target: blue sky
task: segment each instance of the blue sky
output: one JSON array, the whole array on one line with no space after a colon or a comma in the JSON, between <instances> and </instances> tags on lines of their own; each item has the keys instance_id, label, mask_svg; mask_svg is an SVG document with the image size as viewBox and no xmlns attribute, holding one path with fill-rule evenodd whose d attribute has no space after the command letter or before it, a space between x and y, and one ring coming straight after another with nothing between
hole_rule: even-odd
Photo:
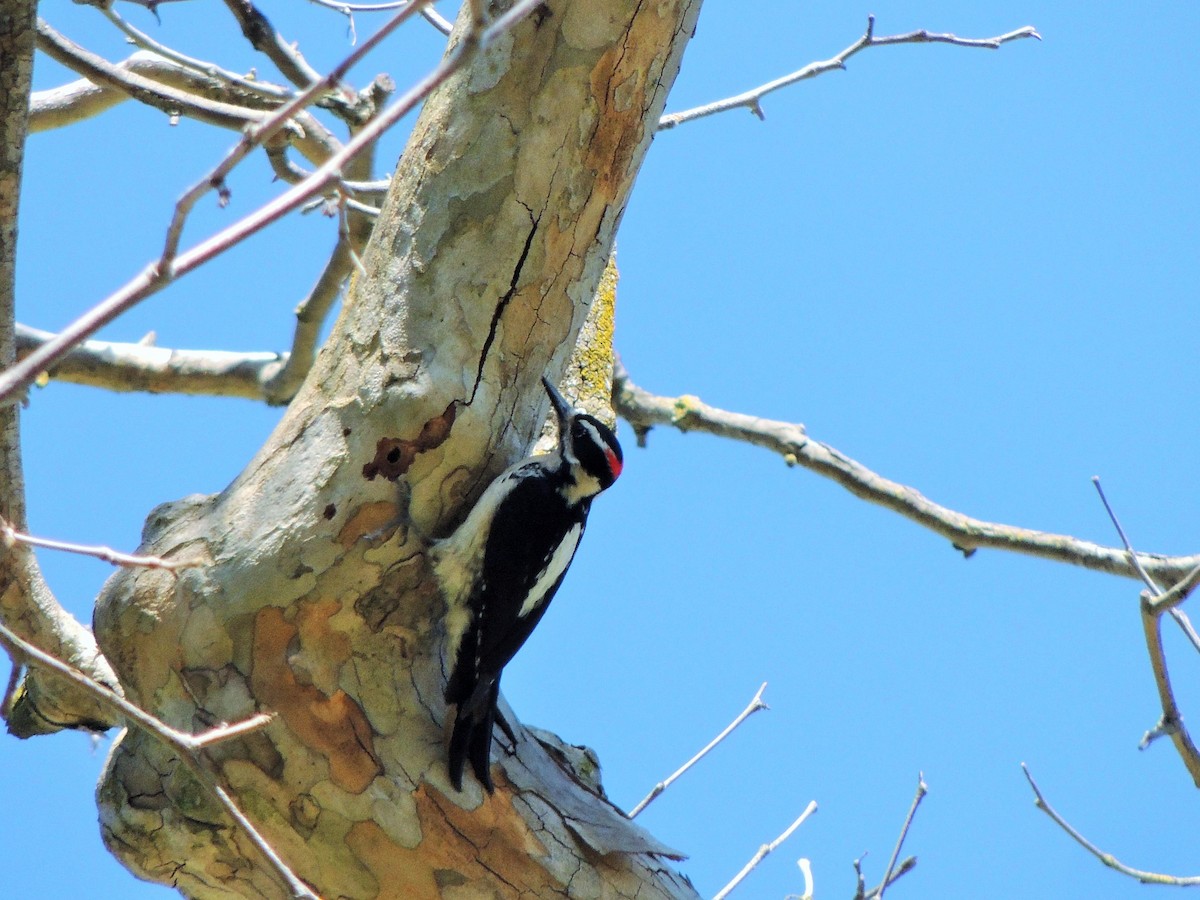
<instances>
[{"instance_id":1,"label":"blue sky","mask_svg":"<svg viewBox=\"0 0 1200 900\"><path fill-rule=\"evenodd\" d=\"M931 2L852 4L709 0L667 110L674 111L742 90L835 53L859 37L871 12L879 35L922 27L983 38L1031 23L1046 38L988 51L939 46L876 47L835 72L766 98L764 123L739 110L658 135L619 233L618 347L635 381L655 393L691 393L724 408L805 423L812 436L946 505L980 518L1115 543L1089 479L1098 474L1138 548L1182 555L1200 550L1195 418L1197 306L1198 10L1186 4ZM920 863L888 896L1128 896L1150 890L1101 867L1036 810L1018 764L1027 762L1053 804L1095 842L1137 868L1195 875L1200 798L1170 745L1136 746L1160 714L1139 627L1136 583L989 550L964 561L944 540L756 448L656 428L641 451L626 428L626 474L596 505L584 545L552 611L505 676L506 695L522 719L598 749L611 798L626 809L724 726L766 680L770 712L759 714L638 819L691 857L682 868L708 897L815 798L821 809L734 896L778 898L803 889L796 858L812 859L819 898L853 894L852 860L863 853L869 882L880 877L922 770L930 789L905 846ZM233 143L233 137L126 104L89 123L31 137L23 196L19 318L34 327L61 328L156 255L173 201ZM32 528L43 535L134 548L147 511L167 499L224 488L270 431L279 413L241 400L123 396L58 384L36 392L24 419ZM0 738L0 785L9 823L0 850L6 897L167 898L166 889L135 883L100 846L91 791L109 743L72 734L26 742ZM293 310L335 238L330 219L294 216L109 326L104 337L134 341L153 329L162 347L285 349ZM224 18L193 2L124 14L166 42L237 69L264 68ZM319 68L349 50L344 19L306 4L265 7ZM442 39L419 22L360 68L358 82L386 69L403 85L435 63ZM256 159L235 174L231 208L202 204L184 240L199 240L280 190ZM64 603L85 621L108 568L92 561L45 554L46 575ZM68 36L114 59L128 52L96 10L64 4L42 10ZM1185 717L1200 706L1200 659L1168 628L1167 651ZM65 82L65 72L39 57L37 87ZM380 154L386 170L403 142L395 135Z\"/></svg>"}]
</instances>

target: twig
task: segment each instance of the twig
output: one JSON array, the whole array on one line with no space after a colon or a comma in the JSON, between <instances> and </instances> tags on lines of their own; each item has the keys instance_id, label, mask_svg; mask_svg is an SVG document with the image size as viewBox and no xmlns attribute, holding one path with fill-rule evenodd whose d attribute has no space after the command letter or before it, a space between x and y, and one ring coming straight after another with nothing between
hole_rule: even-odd
<instances>
[{"instance_id":1,"label":"twig","mask_svg":"<svg viewBox=\"0 0 1200 900\"><path fill-rule=\"evenodd\" d=\"M292 897L307 900L319 900L316 894L297 877L242 812L220 783L202 753L205 749L221 742L237 738L266 727L273 719L272 714L260 713L236 724L219 726L197 735L193 735L174 729L74 668L31 644L0 623L0 643L14 660L47 669L69 680L127 719L129 723L156 738L175 751L199 782L210 790L224 809L242 830L289 890Z\"/></svg>"},{"instance_id":2,"label":"twig","mask_svg":"<svg viewBox=\"0 0 1200 900\"><path fill-rule=\"evenodd\" d=\"M674 398L653 395L634 384L618 362L614 376L614 404L619 415L631 424L643 445L646 433L655 425L669 425L685 432L697 431L756 445L778 453L788 465L804 467L836 482L861 499L881 505L950 540L956 548L968 555L977 548L984 547L1026 554L1125 577L1138 577L1124 551L1068 536L982 521L932 502L914 488L886 479L836 449L807 435L803 425L761 418L718 409L687 395ZM1149 572L1169 582L1179 581L1200 565L1200 554L1182 557L1138 553L1139 563Z\"/></svg>"},{"instance_id":3,"label":"twig","mask_svg":"<svg viewBox=\"0 0 1200 900\"><path fill-rule=\"evenodd\" d=\"M1125 548L1126 553L1149 590L1140 594L1140 607L1143 632L1163 715L1156 726L1145 734L1139 744L1139 749L1145 749L1160 736L1170 736L1195 785L1200 788L1200 754L1184 724L1170 681L1161 632L1161 616L1182 602L1200 580L1200 568L1195 568L1164 593L1142 565L1104 493L1099 477L1093 477L1092 481Z\"/></svg>"},{"instance_id":4,"label":"twig","mask_svg":"<svg viewBox=\"0 0 1200 900\"><path fill-rule=\"evenodd\" d=\"M1200 876L1174 876L1135 869L1121 862L1112 855L1101 850L1066 821L1045 799L1026 764L1021 763L1022 770L1035 796L1035 805L1081 846L1106 866L1146 884L1159 884L1181 886L1191 886L1200 885Z\"/></svg>"},{"instance_id":5,"label":"twig","mask_svg":"<svg viewBox=\"0 0 1200 900\"><path fill-rule=\"evenodd\" d=\"M467 39L459 42L434 70L393 103L307 179L227 228L170 260L154 262L128 283L69 325L53 339L25 359L0 374L0 403L10 403L44 371L52 366L71 348L120 315L159 291L177 278L192 271L292 211L339 179L343 166L409 112L413 107L488 44L538 7L545 0L520 0L509 11L494 21L478 39Z\"/></svg>"},{"instance_id":6,"label":"twig","mask_svg":"<svg viewBox=\"0 0 1200 900\"><path fill-rule=\"evenodd\" d=\"M911 805L901 830L899 837L876 895L879 900L883 900L885 891L892 881L898 858L918 808L928 791L922 772L920 773L917 788Z\"/></svg>"},{"instance_id":7,"label":"twig","mask_svg":"<svg viewBox=\"0 0 1200 900\"><path fill-rule=\"evenodd\" d=\"M811 63L794 72L737 95L684 111L663 116L658 125L659 130L665 130L690 121L738 108L747 108L760 119L765 118L761 105L762 98L768 94L803 80L812 78L832 70L845 69L846 60L865 49L876 46L917 43L943 43L964 47L994 49L1009 41L1025 38L1042 39L1033 26L1027 26L993 38L980 39L962 38L946 33L934 33L923 30L903 34L880 37L874 36L875 16L869 16L866 32L858 40L830 59Z\"/></svg>"},{"instance_id":8,"label":"twig","mask_svg":"<svg viewBox=\"0 0 1200 900\"><path fill-rule=\"evenodd\" d=\"M781 834L769 844L763 844L738 874L714 896L712 900L724 900L767 856L781 845L806 819L817 811L818 807L816 801L811 801L799 817Z\"/></svg>"},{"instance_id":9,"label":"twig","mask_svg":"<svg viewBox=\"0 0 1200 900\"><path fill-rule=\"evenodd\" d=\"M273 107L290 96L291 92L286 89L268 82L250 79L211 63L190 57L157 41L127 22L110 7L98 6L99 11L137 46L142 48L180 66L212 79L223 81L246 93L259 95Z\"/></svg>"},{"instance_id":10,"label":"twig","mask_svg":"<svg viewBox=\"0 0 1200 900\"><path fill-rule=\"evenodd\" d=\"M0 543L10 547L15 544L74 553L93 557L117 566L153 568L171 571L199 566L203 564L200 560L171 560L156 556L146 556L127 554L102 545L85 545L37 537L20 532L0 516Z\"/></svg>"},{"instance_id":11,"label":"twig","mask_svg":"<svg viewBox=\"0 0 1200 900\"><path fill-rule=\"evenodd\" d=\"M325 76L310 83L306 89L274 113L262 120L256 128L248 129L239 142L213 170L188 190L178 202L168 228L164 250L157 268L162 271L170 267L176 256L186 219L200 198L215 188L220 190L230 172L258 146L265 144L281 131L292 116L302 110L322 93L340 82L344 75L393 31L401 25L428 0L417 1L392 18ZM333 157L339 160L336 166L330 166L331 159L295 188L299 188L314 181L320 182L308 196L319 192L330 181L340 180L342 168L372 141L363 141L352 154L346 146ZM227 0L231 7L253 6L240 0ZM355 137L360 138L370 130L366 128ZM296 205L303 203L307 196L300 198ZM324 171L325 177L317 178Z\"/></svg>"},{"instance_id":12,"label":"twig","mask_svg":"<svg viewBox=\"0 0 1200 900\"><path fill-rule=\"evenodd\" d=\"M852 900L876 900L884 887L896 882L900 878L915 868L918 859L913 856L907 857L898 863L886 883L882 881L870 890L866 889L864 875L862 869L862 861L867 855L866 851L861 856L853 861L853 865L856 875L856 889Z\"/></svg>"},{"instance_id":13,"label":"twig","mask_svg":"<svg viewBox=\"0 0 1200 900\"><path fill-rule=\"evenodd\" d=\"M316 4L341 13L353 20L352 14L356 12L363 12L367 13L387 11L402 8L412 0L393 0L381 3L348 3L337 0L309 0ZM421 10L422 16L440 32L448 36L452 30L452 23L443 17L430 5Z\"/></svg>"},{"instance_id":14,"label":"twig","mask_svg":"<svg viewBox=\"0 0 1200 900\"><path fill-rule=\"evenodd\" d=\"M633 819L680 777L697 763L727 737L744 721L751 715L760 710L770 709L762 699L762 695L768 683L764 682L745 709L720 733L682 766L665 780L656 784L652 790L628 813L629 818Z\"/></svg>"}]
</instances>

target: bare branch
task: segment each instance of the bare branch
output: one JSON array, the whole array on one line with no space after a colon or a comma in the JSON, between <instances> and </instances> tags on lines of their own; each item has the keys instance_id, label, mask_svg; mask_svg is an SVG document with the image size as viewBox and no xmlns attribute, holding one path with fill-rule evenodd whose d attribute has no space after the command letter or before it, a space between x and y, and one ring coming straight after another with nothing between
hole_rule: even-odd
<instances>
[{"instance_id":1,"label":"bare branch","mask_svg":"<svg viewBox=\"0 0 1200 900\"><path fill-rule=\"evenodd\" d=\"M762 695L767 685L764 681L747 707L722 731L711 741L676 771L663 781L656 784L652 790L627 814L631 819L637 816L672 784L718 745L751 715L760 710L770 709L768 705L762 701Z\"/></svg>"},{"instance_id":2,"label":"bare branch","mask_svg":"<svg viewBox=\"0 0 1200 900\"><path fill-rule=\"evenodd\" d=\"M263 384L263 392L270 403L286 403L299 388L316 358L322 326L352 269L355 256L348 236L340 236L331 257L309 295L296 309L296 322L291 351L283 357L284 361Z\"/></svg>"},{"instance_id":3,"label":"bare branch","mask_svg":"<svg viewBox=\"0 0 1200 900\"><path fill-rule=\"evenodd\" d=\"M855 860L855 866L859 879L859 890L855 896L855 900L877 900L885 886L895 883L900 878L914 869L917 863L916 857L910 856L901 861L895 868L886 884L883 882L865 893L862 892L862 882L861 869L859 868L860 860Z\"/></svg>"},{"instance_id":4,"label":"bare branch","mask_svg":"<svg viewBox=\"0 0 1200 900\"><path fill-rule=\"evenodd\" d=\"M170 560L155 556L142 556L123 553L105 546L80 544L36 537L17 530L0 516L0 542L9 547L18 544L79 554L93 557L117 566L140 567L161 569L170 571L202 565L200 560Z\"/></svg>"},{"instance_id":5,"label":"bare branch","mask_svg":"<svg viewBox=\"0 0 1200 900\"><path fill-rule=\"evenodd\" d=\"M521 0L490 25L485 33L476 40L463 39L431 73L414 85L301 184L294 187L244 218L178 256L166 254L121 288L69 325L58 335L29 356L0 374L0 403L13 401L14 396L32 384L41 372L54 365L68 350L129 309L161 290L177 278L199 267L295 209L340 179L342 167L404 116L419 102L479 51L538 7L544 0Z\"/></svg>"},{"instance_id":6,"label":"bare branch","mask_svg":"<svg viewBox=\"0 0 1200 900\"><path fill-rule=\"evenodd\" d=\"M141 344L88 340L73 348L55 364L50 373L55 379L122 392L135 391L233 397L260 400L267 399L266 386L287 363L287 354L169 349ZM57 335L17 324L18 359L24 358L55 339Z\"/></svg>"},{"instance_id":7,"label":"bare branch","mask_svg":"<svg viewBox=\"0 0 1200 900\"><path fill-rule=\"evenodd\" d=\"M317 5L342 13L353 22L353 13L360 12L367 13L389 11L402 8L412 0L393 0L381 3L348 3L337 0L309 0ZM452 23L443 17L430 5L421 10L421 15L441 33L448 36L452 30Z\"/></svg>"},{"instance_id":8,"label":"bare branch","mask_svg":"<svg viewBox=\"0 0 1200 900\"><path fill-rule=\"evenodd\" d=\"M277 85L255 79L250 79L212 63L190 57L155 40L127 22L109 6L99 6L99 11L137 46L177 65L212 80L222 82L237 89L242 95L262 97L273 108L293 93Z\"/></svg>"},{"instance_id":9,"label":"bare branch","mask_svg":"<svg viewBox=\"0 0 1200 900\"><path fill-rule=\"evenodd\" d=\"M811 801L799 817L781 834L771 843L762 845L742 870L724 887L714 896L712 900L724 900L767 856L781 845L806 819L817 811L817 805L816 801Z\"/></svg>"},{"instance_id":10,"label":"bare branch","mask_svg":"<svg viewBox=\"0 0 1200 900\"><path fill-rule=\"evenodd\" d=\"M1121 862L1112 855L1101 850L1066 821L1045 799L1026 764L1022 763L1022 769L1035 797L1035 805L1081 846L1106 866L1146 884L1159 884L1181 886L1191 886L1200 885L1200 876L1174 876L1135 869Z\"/></svg>"},{"instance_id":11,"label":"bare branch","mask_svg":"<svg viewBox=\"0 0 1200 900\"><path fill-rule=\"evenodd\" d=\"M245 37L255 49L267 56L285 77L298 87L306 89L321 79L320 73L310 67L299 51L276 31L267 17L249 0L225 0L225 4L237 21Z\"/></svg>"},{"instance_id":12,"label":"bare branch","mask_svg":"<svg viewBox=\"0 0 1200 900\"><path fill-rule=\"evenodd\" d=\"M928 791L922 772L920 773L917 788L911 805L903 825L896 845L891 856L883 878L878 888L877 893L878 900L882 900L886 889L893 880L893 874L896 870L898 858L918 808Z\"/></svg>"},{"instance_id":13,"label":"bare branch","mask_svg":"<svg viewBox=\"0 0 1200 900\"><path fill-rule=\"evenodd\" d=\"M978 520L932 502L915 489L884 478L839 451L808 436L802 425L755 417L711 407L692 396L669 398L650 394L634 384L620 365L614 380L617 413L634 427L640 443L653 425L670 425L682 431L697 431L742 441L777 452L789 466L800 465L840 484L856 496L889 509L950 540L965 556L982 547L1021 553L1125 577L1138 577L1122 549L1107 547L1072 537ZM1178 581L1200 565L1200 555L1177 557L1139 552L1138 559L1147 571L1168 582Z\"/></svg>"},{"instance_id":14,"label":"bare branch","mask_svg":"<svg viewBox=\"0 0 1200 900\"><path fill-rule=\"evenodd\" d=\"M203 122L225 128L239 130L260 120L263 115L258 111L220 101L211 101L120 68L81 47L63 36L43 20L38 19L38 48L58 62L98 84L120 91L137 100L171 115L185 115Z\"/></svg>"},{"instance_id":15,"label":"bare branch","mask_svg":"<svg viewBox=\"0 0 1200 900\"><path fill-rule=\"evenodd\" d=\"M8 4L0 31L0 66L4 87L0 92L0 191L0 366L11 366L15 358L14 318L17 211L27 129L30 83L36 39L35 9L32 3ZM60 605L44 580L34 554L21 548L0 546L0 622L7 622L85 668L98 679L115 683L115 676L97 647L94 636ZM22 683L14 670L9 680L2 706L11 733L24 737L56 731L65 726L108 727L108 712L88 697L57 678L34 676ZM0 409L0 516L22 528L26 524L24 473L21 454L19 409L12 407Z\"/></svg>"},{"instance_id":16,"label":"bare branch","mask_svg":"<svg viewBox=\"0 0 1200 900\"><path fill-rule=\"evenodd\" d=\"M1144 749L1158 737L1169 735L1196 786L1200 788L1200 754L1185 727L1170 681L1161 634L1161 616L1167 611L1176 612L1175 607L1184 600L1200 579L1200 568L1194 569L1165 594L1142 565L1102 488L1099 477L1093 477L1092 481L1109 516L1125 548L1126 555L1149 590L1140 594L1141 617L1144 635L1163 714L1157 725L1143 736L1138 748ZM1188 622L1184 632L1191 630Z\"/></svg>"},{"instance_id":17,"label":"bare branch","mask_svg":"<svg viewBox=\"0 0 1200 900\"><path fill-rule=\"evenodd\" d=\"M226 812L242 830L289 891L292 897L307 900L320 900L314 892L295 875L237 806L220 782L203 754L204 749L222 741L238 738L269 725L273 717L268 714L258 714L234 725L223 725L197 735L191 735L173 728L129 702L117 693L23 639L0 623L0 645L6 649L14 661L46 669L71 682L91 694L104 705L126 719L129 723L153 736L175 751L196 779L212 792Z\"/></svg>"},{"instance_id":18,"label":"bare branch","mask_svg":"<svg viewBox=\"0 0 1200 900\"><path fill-rule=\"evenodd\" d=\"M1145 748L1157 736L1169 734L1179 754L1195 785L1200 788L1200 754L1184 724L1169 678L1161 634L1161 611L1155 611L1153 598L1143 591L1141 599L1141 616L1144 634L1162 710L1162 717L1155 729L1142 740L1141 747Z\"/></svg>"},{"instance_id":19,"label":"bare branch","mask_svg":"<svg viewBox=\"0 0 1200 900\"><path fill-rule=\"evenodd\" d=\"M920 43L944 43L963 47L995 49L1007 42L1024 38L1042 39L1033 26L1027 26L996 37L981 39L963 38L947 33L936 33L920 30L904 34L876 37L874 33L874 16L869 16L866 33L855 42L830 59L811 63L796 71L737 95L677 113L665 115L660 119L659 130L665 130L690 121L738 108L747 108L760 119L765 118L761 105L762 98L773 92L832 70L844 69L848 59L863 50L875 46Z\"/></svg>"}]
</instances>

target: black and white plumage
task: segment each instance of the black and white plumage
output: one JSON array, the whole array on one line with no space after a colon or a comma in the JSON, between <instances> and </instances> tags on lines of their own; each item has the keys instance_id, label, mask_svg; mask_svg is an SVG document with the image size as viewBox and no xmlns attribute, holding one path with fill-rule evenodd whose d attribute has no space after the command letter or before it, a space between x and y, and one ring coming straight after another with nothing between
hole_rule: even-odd
<instances>
[{"instance_id":1,"label":"black and white plumage","mask_svg":"<svg viewBox=\"0 0 1200 900\"><path fill-rule=\"evenodd\" d=\"M533 631L561 583L582 537L592 499L616 480L623 466L622 452L613 432L594 417L572 409L548 380L542 378L558 420L559 438L556 451L517 462L493 481L456 532L433 546L434 570L447 601L447 648L452 670L445 692L446 702L457 706L447 761L451 782L460 791L467 759L480 783L490 792L495 789L489 772L490 754L501 672Z\"/></svg>"}]
</instances>

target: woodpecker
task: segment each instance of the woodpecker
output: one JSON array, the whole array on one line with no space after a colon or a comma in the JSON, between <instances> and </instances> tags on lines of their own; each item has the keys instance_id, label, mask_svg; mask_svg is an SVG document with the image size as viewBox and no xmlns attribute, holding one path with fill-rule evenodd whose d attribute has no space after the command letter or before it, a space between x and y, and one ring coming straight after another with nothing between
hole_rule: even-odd
<instances>
[{"instance_id":1,"label":"woodpecker","mask_svg":"<svg viewBox=\"0 0 1200 900\"><path fill-rule=\"evenodd\" d=\"M508 468L491 483L462 524L451 535L432 546L433 568L447 602L447 657L453 665L444 697L456 710L448 757L450 781L460 791L465 764L468 759L479 782L491 793L495 789L489 772L493 727L497 722L497 702L502 671L538 624L563 579L581 539L593 498L614 483L623 468L623 454L614 433L596 418L572 408L546 378L542 379L558 422L558 445L552 453L528 457ZM502 716L498 723L512 736Z\"/></svg>"}]
</instances>

